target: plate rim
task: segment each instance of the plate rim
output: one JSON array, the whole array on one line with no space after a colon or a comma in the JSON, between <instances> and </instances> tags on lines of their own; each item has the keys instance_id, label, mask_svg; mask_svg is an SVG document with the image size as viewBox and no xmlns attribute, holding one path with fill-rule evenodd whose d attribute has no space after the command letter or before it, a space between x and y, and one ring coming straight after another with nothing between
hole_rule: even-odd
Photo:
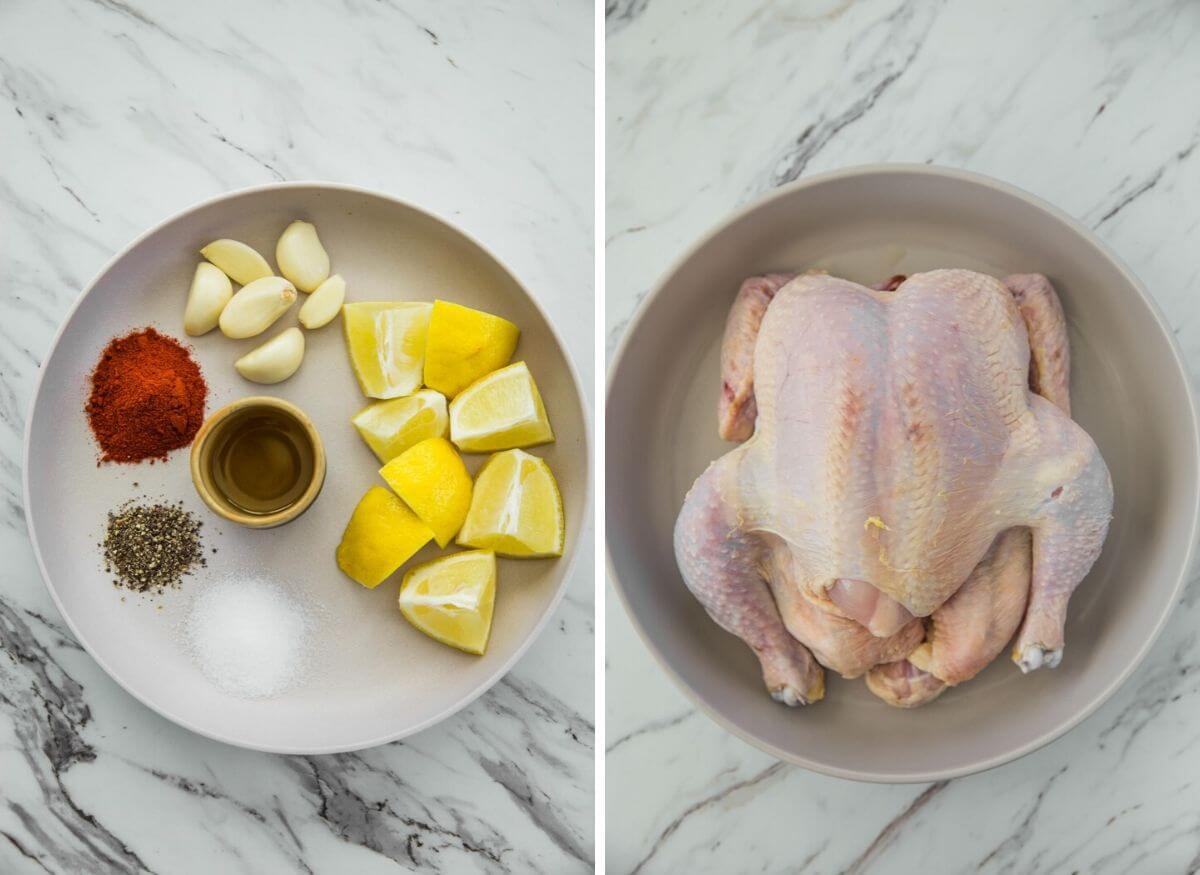
<instances>
[{"instance_id":1,"label":"plate rim","mask_svg":"<svg viewBox=\"0 0 1200 875\"><path fill-rule=\"evenodd\" d=\"M606 375L605 407L616 390L615 374L634 333L668 281L717 236L753 212L804 189L841 179L885 174L935 177L973 184L1014 197L1051 216L1090 245L1114 267L1137 292L1157 324L1186 390L1192 452L1200 467L1200 421L1195 394L1180 347L1160 307L1136 275L1108 245L1077 219L1045 200L1021 188L982 173L940 165L903 162L876 162L833 169L801 178L766 192L735 210L706 231L669 264L634 310L610 359ZM968 765L923 771L875 772L835 766L787 751L757 736L732 721L697 692L667 660L636 615L612 560L614 547L606 532L605 545L606 575L640 639L669 678L700 710L726 731L775 758L824 775L866 783L901 784L938 782L987 771L1021 758L1057 740L1091 716L1119 690L1145 660L1177 606L1197 557L1197 541L1200 536L1200 478L1192 483L1191 531L1186 551L1170 595L1152 629L1130 661L1087 704L1065 720L1015 748Z\"/></svg>"},{"instance_id":2,"label":"plate rim","mask_svg":"<svg viewBox=\"0 0 1200 875\"><path fill-rule=\"evenodd\" d=\"M582 533L587 530L593 513L592 419L573 354L540 301L502 259L476 237L440 215L399 196L365 186L325 180L286 180L247 186L212 195L166 216L133 238L110 257L86 283L62 318L40 364L24 425L21 461L23 511L27 532L42 583L72 635L97 665L123 690L147 708L179 726L205 738L239 748L282 755L319 755L354 752L401 740L432 727L460 712L503 679L541 635L563 599L576 567L582 544ZM579 524L580 537L567 557L563 576L529 634L513 653L492 673L452 705L413 726L371 738L323 746L294 746L253 743L201 727L157 704L134 689L94 650L64 607L45 566L30 508L29 464L32 427L48 365L75 314L102 278L133 249L164 227L212 205L241 196L282 189L311 189L343 192L377 198L414 211L464 238L495 262L540 314L565 360L583 420L582 450L584 454L583 514Z\"/></svg>"}]
</instances>

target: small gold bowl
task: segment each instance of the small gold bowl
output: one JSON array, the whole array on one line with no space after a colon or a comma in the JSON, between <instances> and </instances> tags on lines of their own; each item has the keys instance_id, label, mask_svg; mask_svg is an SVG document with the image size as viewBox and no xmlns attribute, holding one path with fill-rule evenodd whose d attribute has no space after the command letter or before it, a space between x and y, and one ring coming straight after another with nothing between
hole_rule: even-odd
<instances>
[{"instance_id":1,"label":"small gold bowl","mask_svg":"<svg viewBox=\"0 0 1200 875\"><path fill-rule=\"evenodd\" d=\"M296 406L274 396L251 396L234 401L213 413L200 428L191 447L190 468L194 486L205 504L217 515L243 526L262 529L276 527L297 519L314 501L322 488L326 472L326 457L319 434L308 416Z\"/></svg>"}]
</instances>

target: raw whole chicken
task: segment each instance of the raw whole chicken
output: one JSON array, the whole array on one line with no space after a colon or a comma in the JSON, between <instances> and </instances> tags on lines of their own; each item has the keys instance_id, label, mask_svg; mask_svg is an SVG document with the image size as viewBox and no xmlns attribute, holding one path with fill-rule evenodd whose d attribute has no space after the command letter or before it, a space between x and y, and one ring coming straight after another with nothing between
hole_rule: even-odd
<instances>
[{"instance_id":1,"label":"raw whole chicken","mask_svg":"<svg viewBox=\"0 0 1200 875\"><path fill-rule=\"evenodd\" d=\"M1068 341L1062 308L1047 278L1033 274L997 279L968 270L934 270L869 288L822 273L759 276L744 282L729 315L723 343L719 428L723 438L744 443L710 465L690 489L675 526L675 551L685 583L716 622L755 651L770 695L789 706L814 702L824 696L823 666L848 678L865 677L869 689L892 706L915 707L979 673L1016 637L1011 655L1024 673L1061 660L1068 599L1097 559L1107 532L1113 501L1110 474L1093 440L1070 418Z\"/></svg>"}]
</instances>

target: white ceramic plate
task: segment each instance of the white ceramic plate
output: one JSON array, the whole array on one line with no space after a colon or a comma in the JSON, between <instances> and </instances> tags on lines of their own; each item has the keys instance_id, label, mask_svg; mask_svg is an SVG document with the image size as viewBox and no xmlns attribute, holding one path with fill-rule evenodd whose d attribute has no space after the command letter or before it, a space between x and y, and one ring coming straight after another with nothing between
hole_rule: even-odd
<instances>
[{"instance_id":1,"label":"white ceramic plate","mask_svg":"<svg viewBox=\"0 0 1200 875\"><path fill-rule=\"evenodd\" d=\"M776 756L832 775L874 781L934 781L1000 765L1057 738L1099 707L1133 671L1151 646L1183 588L1198 530L1197 422L1187 374L1169 328L1137 279L1085 228L1052 207L1012 187L970 173L918 165L876 165L815 176L779 190L741 211L695 246L647 297L624 337L611 369L607 407L606 501L608 553L613 579L639 632L671 675L722 725ZM731 449L716 434L720 339L726 315L742 279L762 272L822 267L863 284L940 267L965 267L1001 276L1015 272L1043 272L1054 282L1067 313L1072 347L1072 410L1097 443L1111 471L1115 488L1114 518L1102 556L1071 600L1062 666L1023 676L1005 654L974 679L913 712L889 708L868 692L863 682L829 678L825 700L792 710L767 697L756 658L745 645L713 624L680 579L672 547L673 524L687 490L709 462ZM618 452L630 435L637 435L638 454Z\"/></svg>"},{"instance_id":2,"label":"white ceramic plate","mask_svg":"<svg viewBox=\"0 0 1200 875\"><path fill-rule=\"evenodd\" d=\"M47 587L77 639L112 677L145 704L190 730L231 744L285 753L327 753L361 748L401 738L446 718L498 681L534 639L561 598L589 506L589 449L582 391L564 346L536 302L498 261L470 238L419 209L381 194L333 184L289 183L240 191L207 201L158 225L120 252L82 293L46 356L28 423L25 444L25 505L31 539ZM408 625L395 606L400 573L371 591L342 576L334 561L335 548L358 497L378 480L378 462L348 421L365 403L349 366L339 319L307 337L307 353L299 374L279 386L261 387L240 379L233 361L264 338L232 342L217 331L189 340L182 331L183 306L200 247L219 236L239 239L260 250L274 266L274 245L283 228L296 217L315 222L335 270L347 279L348 300L429 300L439 297L505 316L523 331L514 359L527 361L543 395L558 441L530 451L545 457L559 480L567 521L566 551L560 560L500 560L494 627L487 655L476 658L435 643ZM320 431L328 456L327 482L315 504L295 522L274 530L250 531L219 520L202 505L190 481L187 448L174 452L165 464L97 465L97 449L83 412L92 368L108 340L147 324L190 343L210 387L207 411L248 394L277 394L306 410ZM313 670L298 685L271 699L245 699L222 692L194 663L178 629L195 595L215 580L253 575L271 578L315 611ZM160 597L139 596L113 586L97 548L109 509L139 495L179 500L204 519L209 565ZM295 323L296 306L270 332ZM440 552L430 545L414 561L431 559ZM485 457L467 456L469 468L476 470Z\"/></svg>"}]
</instances>

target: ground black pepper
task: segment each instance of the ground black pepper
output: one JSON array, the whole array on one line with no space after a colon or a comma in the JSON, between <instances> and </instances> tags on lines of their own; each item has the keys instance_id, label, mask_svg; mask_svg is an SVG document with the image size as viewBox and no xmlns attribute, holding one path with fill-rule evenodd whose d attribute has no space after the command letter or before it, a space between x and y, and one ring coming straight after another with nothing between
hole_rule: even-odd
<instances>
[{"instance_id":1,"label":"ground black pepper","mask_svg":"<svg viewBox=\"0 0 1200 875\"><path fill-rule=\"evenodd\" d=\"M191 513L183 509L182 504L139 504L129 501L109 513L103 545L106 571L115 575L114 584L138 592L158 592L178 585L182 577L195 567L205 565L200 534L202 523Z\"/></svg>"}]
</instances>

